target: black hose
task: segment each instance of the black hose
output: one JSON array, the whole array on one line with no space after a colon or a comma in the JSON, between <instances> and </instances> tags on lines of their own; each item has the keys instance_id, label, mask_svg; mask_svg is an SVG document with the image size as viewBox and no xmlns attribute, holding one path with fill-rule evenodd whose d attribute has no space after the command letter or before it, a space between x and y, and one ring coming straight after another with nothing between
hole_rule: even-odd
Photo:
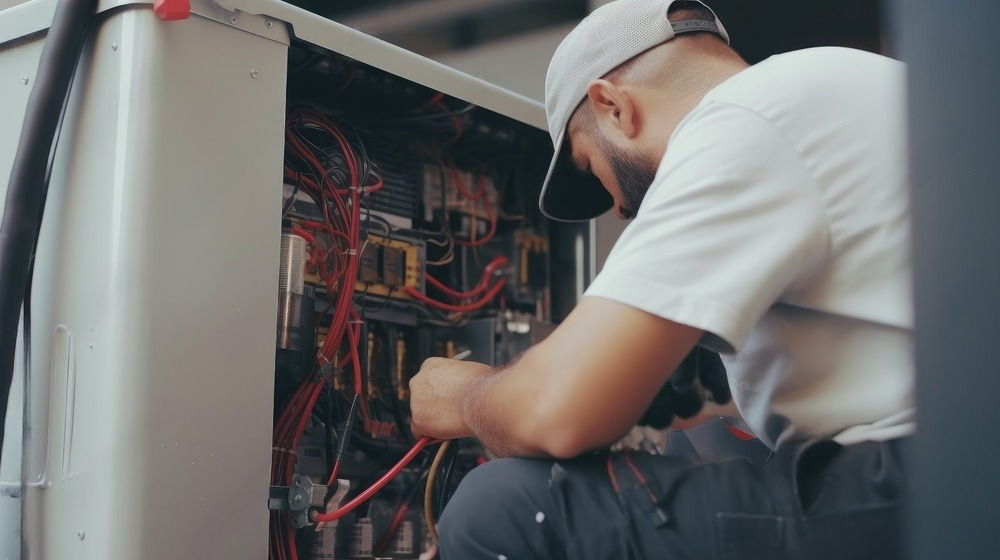
<instances>
[{"instance_id":1,"label":"black hose","mask_svg":"<svg viewBox=\"0 0 1000 560\"><path fill-rule=\"evenodd\" d=\"M26 298L34 250L38 236L47 188L48 167L56 132L92 15L96 9L97 0L60 0L44 44L34 85L28 100L20 138L7 190L0 232L0 450L3 444L7 407L13 379L16 342L22 304Z\"/></svg>"}]
</instances>

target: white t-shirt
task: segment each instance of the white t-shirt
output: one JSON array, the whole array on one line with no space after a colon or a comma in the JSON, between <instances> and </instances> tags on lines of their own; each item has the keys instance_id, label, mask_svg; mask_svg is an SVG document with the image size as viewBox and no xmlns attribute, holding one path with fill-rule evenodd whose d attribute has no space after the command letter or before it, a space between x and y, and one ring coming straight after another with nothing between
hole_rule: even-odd
<instances>
[{"instance_id":1,"label":"white t-shirt","mask_svg":"<svg viewBox=\"0 0 1000 560\"><path fill-rule=\"evenodd\" d=\"M844 48L816 48L775 56L743 71L713 89L676 128L649 192L585 295L607 298L707 332L702 345L722 352L737 408L761 440L773 447L790 438L833 436L843 444L899 437L913 432L913 388L910 217L905 156L904 65L885 57Z\"/></svg>"}]
</instances>

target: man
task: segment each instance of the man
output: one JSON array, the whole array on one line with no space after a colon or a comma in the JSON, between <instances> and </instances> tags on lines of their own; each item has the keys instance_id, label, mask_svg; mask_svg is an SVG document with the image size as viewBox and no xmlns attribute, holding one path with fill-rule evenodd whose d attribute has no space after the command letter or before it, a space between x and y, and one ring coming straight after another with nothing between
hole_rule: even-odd
<instances>
[{"instance_id":1,"label":"man","mask_svg":"<svg viewBox=\"0 0 1000 560\"><path fill-rule=\"evenodd\" d=\"M691 558L695 559L890 558L898 556L898 501L904 481L899 448L913 431L909 219L903 136L903 67L885 57L841 48L813 49L779 55L750 68L728 45L728 36L714 14L700 3L665 0L620 0L596 10L565 39L553 58L546 81L546 111L556 153L539 203L544 214L556 219L588 219L613 206L620 218L634 217L583 300L549 338L505 369L440 359L429 359L411 383L414 431L440 438L477 437L501 456L534 457L493 461L469 474L444 513L439 528L445 560L552 558ZM723 354L735 405L757 436L775 452L763 466L739 459L710 463L689 458L588 452L608 447L638 421L670 374L696 346Z\"/></svg>"}]
</instances>

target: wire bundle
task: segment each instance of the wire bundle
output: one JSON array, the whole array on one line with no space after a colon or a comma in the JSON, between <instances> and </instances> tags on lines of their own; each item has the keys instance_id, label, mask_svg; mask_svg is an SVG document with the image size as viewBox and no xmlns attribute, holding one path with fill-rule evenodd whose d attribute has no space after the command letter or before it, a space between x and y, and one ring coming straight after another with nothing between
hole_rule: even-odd
<instances>
[{"instance_id":1,"label":"wire bundle","mask_svg":"<svg viewBox=\"0 0 1000 560\"><path fill-rule=\"evenodd\" d=\"M497 229L497 217L490 199L485 169L481 169L476 180L476 188L475 192L465 185L459 172L452 161L447 166L451 180L457 191L464 197L474 203L473 210L470 214L470 240L456 240L457 245L474 248L484 246L495 236ZM476 221L475 206L481 201L486 213L489 226L487 233L481 238L477 239L478 227Z\"/></svg>"},{"instance_id":2,"label":"wire bundle","mask_svg":"<svg viewBox=\"0 0 1000 560\"><path fill-rule=\"evenodd\" d=\"M286 220L286 230L302 237L309 245L307 270L316 274L324 286L332 317L311 372L290 399L274 426L271 485L290 486L295 473L297 451L315 408L334 373L349 370L353 397L327 484L335 485L354 426L355 414L360 416L364 433L379 434L382 426L396 428L392 424L373 420L364 389L361 342L364 337L364 297L359 308L355 301L361 255L364 251L361 234L376 217L366 210L365 197L384 186L357 136L348 129L340 127L318 111L302 108L291 111L286 122L285 180L294 187L282 210L285 218L302 192L318 206L320 218ZM425 281L445 299L435 299L408 285L403 289L429 314L449 313L456 317L481 309L497 298L507 282L499 274L509 259L500 255L487 264L478 283L469 290L459 290L428 274ZM375 495L428 446L439 442L424 436L375 482L334 511L314 512L311 519L320 527L347 514ZM496 215L489 199L485 170L480 172L474 192L463 183L456 168L449 164L453 183L461 195L476 204L483 204L491 226L487 234L476 240L477 227L473 216L471 241L457 241L448 233L446 221L443 230L452 255L456 244L476 248L488 243L497 232ZM287 511L276 511L271 513L269 560L298 560L296 533ZM385 548L404 520L410 504L407 499L398 508L378 548ZM386 224L387 235L392 235L392 228Z\"/></svg>"},{"instance_id":3,"label":"wire bundle","mask_svg":"<svg viewBox=\"0 0 1000 560\"><path fill-rule=\"evenodd\" d=\"M327 289L327 296L333 309L333 318L312 371L285 407L274 428L271 484L289 486L294 475L296 451L316 403L335 368L352 367L355 395L360 394L362 385L358 343L361 336L361 323L353 304L353 294L359 266L361 217L361 196L380 189L383 182L374 174L359 142L352 144L341 130L324 116L307 108L291 112L286 124L286 154L285 177L296 181L296 187L310 196L321 210L323 222L302 220L291 231L303 237L311 246L309 266L318 271ZM272 512L269 557L273 560L298 560L295 539L295 531L286 512ZM331 147L325 151L314 143L316 137L331 141ZM337 357L346 339L348 343L344 358Z\"/></svg>"},{"instance_id":4,"label":"wire bundle","mask_svg":"<svg viewBox=\"0 0 1000 560\"><path fill-rule=\"evenodd\" d=\"M405 287L406 293L415 299L435 309L456 313L468 313L482 308L489 304L499 293L506 284L506 280L501 278L490 286L490 280L500 272L500 268L509 262L507 258L499 255L484 268L483 274L477 285L470 290L460 291L453 288L429 274L426 277L427 283L451 298L459 300L458 304L439 301L428 296L409 286Z\"/></svg>"}]
</instances>

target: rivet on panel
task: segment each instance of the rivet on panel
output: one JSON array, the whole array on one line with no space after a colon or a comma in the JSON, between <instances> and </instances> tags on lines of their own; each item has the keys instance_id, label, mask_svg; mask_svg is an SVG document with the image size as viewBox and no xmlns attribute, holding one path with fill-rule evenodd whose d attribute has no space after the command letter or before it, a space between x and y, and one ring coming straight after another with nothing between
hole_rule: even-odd
<instances>
[{"instance_id":1,"label":"rivet on panel","mask_svg":"<svg viewBox=\"0 0 1000 560\"><path fill-rule=\"evenodd\" d=\"M29 79L28 77L24 77L22 78L22 82L24 85L28 85L29 83Z\"/></svg>"},{"instance_id":2,"label":"rivet on panel","mask_svg":"<svg viewBox=\"0 0 1000 560\"><path fill-rule=\"evenodd\" d=\"M84 540L86 536L86 532L83 530L79 530L76 534L80 540Z\"/></svg>"},{"instance_id":3,"label":"rivet on panel","mask_svg":"<svg viewBox=\"0 0 1000 560\"><path fill-rule=\"evenodd\" d=\"M271 28L273 27L273 23L271 20L267 20L265 23L265 27L270 29Z\"/></svg>"},{"instance_id":4,"label":"rivet on panel","mask_svg":"<svg viewBox=\"0 0 1000 560\"><path fill-rule=\"evenodd\" d=\"M113 51L117 51L119 47L117 43L113 43L111 46L111 50Z\"/></svg>"},{"instance_id":5,"label":"rivet on panel","mask_svg":"<svg viewBox=\"0 0 1000 560\"><path fill-rule=\"evenodd\" d=\"M255 79L258 78L259 74L259 71L256 69L252 69L251 68L250 73L251 78Z\"/></svg>"},{"instance_id":6,"label":"rivet on panel","mask_svg":"<svg viewBox=\"0 0 1000 560\"><path fill-rule=\"evenodd\" d=\"M237 24L238 22L238 18L237 16L233 16L230 21L231 21L232 24Z\"/></svg>"}]
</instances>

